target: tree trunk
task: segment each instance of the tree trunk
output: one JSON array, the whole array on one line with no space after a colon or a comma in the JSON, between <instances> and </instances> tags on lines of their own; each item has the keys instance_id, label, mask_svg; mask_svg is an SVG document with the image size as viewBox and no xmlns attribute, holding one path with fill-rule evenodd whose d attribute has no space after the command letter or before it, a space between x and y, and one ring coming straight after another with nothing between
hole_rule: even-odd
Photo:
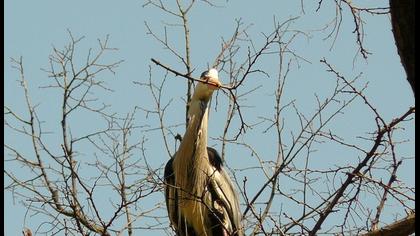
<instances>
[{"instance_id":1,"label":"tree trunk","mask_svg":"<svg viewBox=\"0 0 420 236\"><path fill-rule=\"evenodd\" d=\"M393 32L401 62L405 70L407 75L407 79L411 86L415 96L415 57L414 53L415 31L415 0L390 0L390 4L391 20L392 24Z\"/></svg>"},{"instance_id":2,"label":"tree trunk","mask_svg":"<svg viewBox=\"0 0 420 236\"><path fill-rule=\"evenodd\" d=\"M370 232L363 235L361 236L406 236L414 233L415 231L415 213L413 213L405 218L382 228L381 229Z\"/></svg>"}]
</instances>

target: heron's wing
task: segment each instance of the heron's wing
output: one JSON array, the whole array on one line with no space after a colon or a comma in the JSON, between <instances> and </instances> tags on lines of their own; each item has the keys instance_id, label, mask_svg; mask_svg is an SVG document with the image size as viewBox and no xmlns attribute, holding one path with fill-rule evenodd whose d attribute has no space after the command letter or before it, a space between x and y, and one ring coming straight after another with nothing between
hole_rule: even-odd
<instances>
[{"instance_id":1,"label":"heron's wing","mask_svg":"<svg viewBox=\"0 0 420 236\"><path fill-rule=\"evenodd\" d=\"M165 191L165 197L168 214L169 218L171 222L174 226L176 229L177 225L176 224L178 216L177 198L176 189L174 188L175 180L174 172L172 167L173 159L171 158L167 163L165 167L164 173Z\"/></svg>"},{"instance_id":2,"label":"heron's wing","mask_svg":"<svg viewBox=\"0 0 420 236\"><path fill-rule=\"evenodd\" d=\"M212 202L213 217L215 217L219 223L217 224L223 223L223 228L235 233L231 235L239 236L243 235L243 231L241 225L241 214L239 206L239 199L237 195L234 187L228 175L224 170L222 166L222 161L217 151L212 148L208 148L208 154L210 162L213 166L214 170L210 179L209 190L211 194Z\"/></svg>"},{"instance_id":3,"label":"heron's wing","mask_svg":"<svg viewBox=\"0 0 420 236\"><path fill-rule=\"evenodd\" d=\"M175 186L175 176L172 164L174 159L170 159L167 163L165 167L164 175L165 189L165 199L169 218L173 227L175 228L176 234L178 236L198 236L194 231L193 227L185 220L183 215L179 211L178 204L179 206L178 200L178 196L177 189Z\"/></svg>"}]
</instances>

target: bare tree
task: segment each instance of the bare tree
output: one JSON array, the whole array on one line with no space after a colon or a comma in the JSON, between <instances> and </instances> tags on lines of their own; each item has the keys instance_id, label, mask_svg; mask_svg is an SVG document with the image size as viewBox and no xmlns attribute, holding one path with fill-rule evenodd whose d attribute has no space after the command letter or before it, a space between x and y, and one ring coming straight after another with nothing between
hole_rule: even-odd
<instances>
[{"instance_id":1,"label":"bare tree","mask_svg":"<svg viewBox=\"0 0 420 236\"><path fill-rule=\"evenodd\" d=\"M139 127L134 120L136 108L121 117L109 111L109 105L104 104L93 94L103 91L111 91L100 77L106 72L116 73L114 71L122 61L107 63L102 62L105 55L117 49L109 47L108 36L103 40L98 40L98 50L88 50L85 62L79 66L75 58L79 58L77 47L82 38L75 38L69 31L70 41L63 49L53 48L49 60L50 68L44 69L52 83L41 88L59 90L61 97L60 110L50 111L60 116L59 132L53 132L54 137L58 140L59 146L55 147L50 144L49 137L51 133L46 131L43 119L47 114L38 114L37 106L32 103L24 71L23 58L12 59L12 63L19 73L27 108L26 113L19 114L9 107L5 105L5 126L23 138L31 140L33 154L27 154L18 148L5 143L9 156L5 162L26 168L27 176L16 175L14 168L5 168L5 174L11 181L5 188L13 192L13 194L24 198L23 204L28 207L28 212L35 213L51 219L46 225L41 225L34 233L54 233L63 232L67 235L88 235L90 231L103 235L120 234L125 231L133 236L133 222L159 207L158 205L139 211L134 209L138 207L139 200L147 197L152 193L160 191L160 186L150 176L154 174L154 170L150 169L146 160L138 157L144 147L144 139L133 142L132 135ZM78 130L78 123L72 119L79 112L83 112L98 125L94 131L76 135L71 130ZM108 207L102 205L104 191L109 198Z\"/></svg>"},{"instance_id":2,"label":"bare tree","mask_svg":"<svg viewBox=\"0 0 420 236\"><path fill-rule=\"evenodd\" d=\"M308 33L294 28L296 18L292 17L282 23L274 19L272 31L263 33L261 38L249 33L250 26L240 20L234 21L231 37L221 39L220 48L209 67L217 68L222 76L228 79L212 103L213 111L224 114L223 129L210 139L218 147L241 196L244 227L247 235L317 235L322 234L345 235L377 235L387 231L394 235L403 227L408 230L399 235L407 235L414 232L414 187L398 179L401 165L412 158L401 155L397 148L404 142L404 127L412 127L415 107L407 107L406 111L388 120L377 109L365 92L368 86L361 73L354 75L343 75L327 58L319 58L318 64L325 72L331 85L325 96L315 95L312 110L302 109L299 99L285 96L292 73L309 60L292 46L297 38L309 39ZM82 38L75 38L69 31L70 41L62 50L54 47L49 59L49 68L45 70L51 83L41 88L60 91L61 109L54 111L60 118L59 134L46 132L42 116L32 102L25 77L23 59L12 59L12 64L18 71L27 107L25 114L19 114L13 107L5 106L5 126L30 142L33 153L27 154L6 142L5 147L8 156L5 174L10 183L5 188L23 200L29 212L51 218L48 224L42 225L33 232L48 234L63 232L74 235L95 233L99 235L131 235L148 230L159 230L173 236L164 208L163 196L160 201L149 201L153 196L161 195L163 184L163 165L175 152L183 129L188 122L188 105L196 81L194 61L191 56L190 13L198 3L215 8L219 7L211 1L168 2L157 0L149 0L143 5L173 18L172 22L163 24L163 34L146 22L146 32L167 51L168 58L152 58L146 80L134 81L140 91L146 91L154 104L140 104L122 116L112 112L112 107L101 102L100 93L112 91L100 77L107 72L113 73L122 61L102 63L103 56L117 49L109 47L108 37L99 41L99 49L89 50L83 64L79 65L76 49ZM359 7L349 1L334 1L337 15L327 26L332 29L327 37L332 39L332 47L339 34L344 12L347 8L354 23L355 43L358 48L354 58L368 58L370 52L364 46L362 13L382 15L389 14L389 7ZM340 118L348 115L352 107L361 107L371 114L371 120L365 120L371 127L350 138L334 128ZM155 132L159 133L167 156L162 158L162 166L154 168L149 165L146 149L148 136ZM182 119L169 117L177 111L170 110L180 101L164 92L172 80L185 81L185 92L181 99L186 112ZM244 102L256 95L264 87L269 87L272 95L266 101L271 104L264 114L255 117L248 114L254 110ZM98 126L94 131L76 135L72 134L78 124L71 119L80 112L96 118ZM238 167L230 164L230 153L239 148L250 155L252 165ZM260 150L250 141L252 137L265 138L272 148L269 153ZM331 149L340 150L342 157L320 159L316 151ZM184 42L178 43L170 34L168 28L180 29ZM14 170L17 165L28 170L28 176L18 176ZM267 70L260 62L269 58L276 70ZM47 142L49 134L60 140L58 148ZM385 212L394 213L396 223L383 219ZM254 83L250 83L257 78L271 78ZM141 113L147 120L135 119ZM319 1L317 11L323 6L324 1ZM135 135L136 131L142 132L142 138ZM387 204L393 204L392 210L387 210ZM111 207L104 207L104 199ZM303 13L306 4L301 1ZM157 126L150 126L152 119ZM106 191L107 197L99 196Z\"/></svg>"}]
</instances>

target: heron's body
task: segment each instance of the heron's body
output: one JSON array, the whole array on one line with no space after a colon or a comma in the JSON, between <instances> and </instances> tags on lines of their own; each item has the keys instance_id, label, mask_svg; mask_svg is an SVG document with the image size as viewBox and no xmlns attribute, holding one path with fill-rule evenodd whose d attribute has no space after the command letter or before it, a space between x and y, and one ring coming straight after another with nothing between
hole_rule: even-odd
<instances>
[{"instance_id":1,"label":"heron's body","mask_svg":"<svg viewBox=\"0 0 420 236\"><path fill-rule=\"evenodd\" d=\"M165 179L166 187L165 191L167 208L170 220L176 231L178 236L195 235L199 236L238 235L243 235L240 223L240 212L238 200L236 193L227 173L223 170L222 161L216 150L207 147L207 136L208 108L207 106L213 92L217 88L211 85L200 83L196 87L190 104L189 115L189 120L187 128L178 150L174 157L168 162L165 168Z\"/></svg>"}]
</instances>

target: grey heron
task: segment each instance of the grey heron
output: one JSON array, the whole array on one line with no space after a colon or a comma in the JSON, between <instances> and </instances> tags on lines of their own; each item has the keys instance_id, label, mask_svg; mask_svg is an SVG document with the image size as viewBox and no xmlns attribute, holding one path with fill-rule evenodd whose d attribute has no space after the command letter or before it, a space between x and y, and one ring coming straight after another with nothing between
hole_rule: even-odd
<instances>
[{"instance_id":1,"label":"grey heron","mask_svg":"<svg viewBox=\"0 0 420 236\"><path fill-rule=\"evenodd\" d=\"M169 160L165 167L164 179L165 183L165 195L167 208L170 221L178 236L214 236L223 235L244 236L241 224L241 216L238 197L232 182L223 167L222 159L216 150L207 146L208 104L214 91L218 89L221 84L218 78L218 71L214 68L202 73L201 78L209 83L199 82L196 86L190 102L188 115L189 121L184 135L178 149L173 158Z\"/></svg>"}]
</instances>

